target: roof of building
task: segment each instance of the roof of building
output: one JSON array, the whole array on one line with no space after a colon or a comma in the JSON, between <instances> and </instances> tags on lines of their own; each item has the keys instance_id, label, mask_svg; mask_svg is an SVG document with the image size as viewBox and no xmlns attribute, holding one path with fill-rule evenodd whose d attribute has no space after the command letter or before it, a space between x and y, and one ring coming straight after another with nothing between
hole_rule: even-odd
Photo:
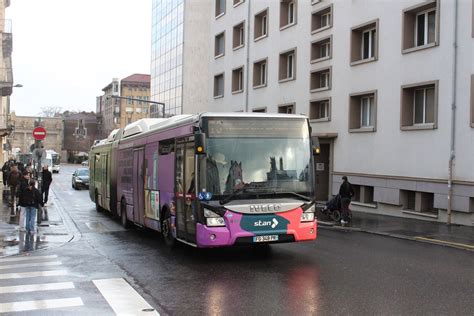
<instances>
[{"instance_id":1,"label":"roof of building","mask_svg":"<svg viewBox=\"0 0 474 316\"><path fill-rule=\"evenodd\" d=\"M150 81L150 75L148 74L133 74L121 80L123 82L128 82L145 83L149 83Z\"/></svg>"}]
</instances>

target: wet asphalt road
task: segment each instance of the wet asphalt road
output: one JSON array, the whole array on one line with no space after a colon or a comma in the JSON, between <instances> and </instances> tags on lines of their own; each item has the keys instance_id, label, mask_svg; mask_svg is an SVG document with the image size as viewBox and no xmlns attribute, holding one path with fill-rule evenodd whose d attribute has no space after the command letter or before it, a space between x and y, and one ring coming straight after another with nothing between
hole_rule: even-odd
<instances>
[{"instance_id":1,"label":"wet asphalt road","mask_svg":"<svg viewBox=\"0 0 474 316\"><path fill-rule=\"evenodd\" d=\"M348 232L320 229L316 242L273 245L268 249L239 248L203 250L182 246L172 250L168 249L161 240L159 234L137 228L125 230L110 216L96 212L86 190L76 191L71 188L71 176L74 166L64 166L59 175L55 175L52 190L80 233L80 238L62 247L49 251L69 258L80 275L89 278L94 275L115 277L119 273L153 306L162 314L185 315L313 315L317 314L328 315L342 314L363 315L420 315L425 314L448 315L472 315L474 311L474 256L473 252L355 232ZM105 304L100 300L90 300L98 304Z\"/></svg>"}]
</instances>

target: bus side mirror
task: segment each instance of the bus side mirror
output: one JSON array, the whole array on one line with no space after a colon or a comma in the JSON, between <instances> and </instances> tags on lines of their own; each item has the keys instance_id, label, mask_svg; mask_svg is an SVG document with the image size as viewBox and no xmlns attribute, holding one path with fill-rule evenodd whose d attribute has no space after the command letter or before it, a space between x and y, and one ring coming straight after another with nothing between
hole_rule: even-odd
<instances>
[{"instance_id":1,"label":"bus side mirror","mask_svg":"<svg viewBox=\"0 0 474 316\"><path fill-rule=\"evenodd\" d=\"M198 132L196 133L195 134L195 154L200 155L205 154L206 152L206 136L204 133Z\"/></svg>"}]
</instances>

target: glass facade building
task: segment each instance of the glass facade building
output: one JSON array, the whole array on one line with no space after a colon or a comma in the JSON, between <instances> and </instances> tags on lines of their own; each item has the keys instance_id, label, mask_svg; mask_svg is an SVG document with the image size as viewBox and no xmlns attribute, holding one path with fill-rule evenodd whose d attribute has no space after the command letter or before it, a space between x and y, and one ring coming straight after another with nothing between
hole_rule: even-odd
<instances>
[{"instance_id":1,"label":"glass facade building","mask_svg":"<svg viewBox=\"0 0 474 316\"><path fill-rule=\"evenodd\" d=\"M151 100L159 102L164 102L166 115L182 114L183 51L183 38L184 0L153 0L152 9L152 34L151 57ZM161 117L160 107L152 107L150 117Z\"/></svg>"}]
</instances>

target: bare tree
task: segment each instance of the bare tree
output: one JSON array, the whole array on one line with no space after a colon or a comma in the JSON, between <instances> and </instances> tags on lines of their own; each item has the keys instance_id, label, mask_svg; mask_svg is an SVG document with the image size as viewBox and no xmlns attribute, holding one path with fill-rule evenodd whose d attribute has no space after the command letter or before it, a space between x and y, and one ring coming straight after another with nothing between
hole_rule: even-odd
<instances>
[{"instance_id":1,"label":"bare tree","mask_svg":"<svg viewBox=\"0 0 474 316\"><path fill-rule=\"evenodd\" d=\"M46 107L42 107L40 108L41 112L37 115L44 117L54 117L62 113L62 108L57 106L50 106Z\"/></svg>"}]
</instances>

